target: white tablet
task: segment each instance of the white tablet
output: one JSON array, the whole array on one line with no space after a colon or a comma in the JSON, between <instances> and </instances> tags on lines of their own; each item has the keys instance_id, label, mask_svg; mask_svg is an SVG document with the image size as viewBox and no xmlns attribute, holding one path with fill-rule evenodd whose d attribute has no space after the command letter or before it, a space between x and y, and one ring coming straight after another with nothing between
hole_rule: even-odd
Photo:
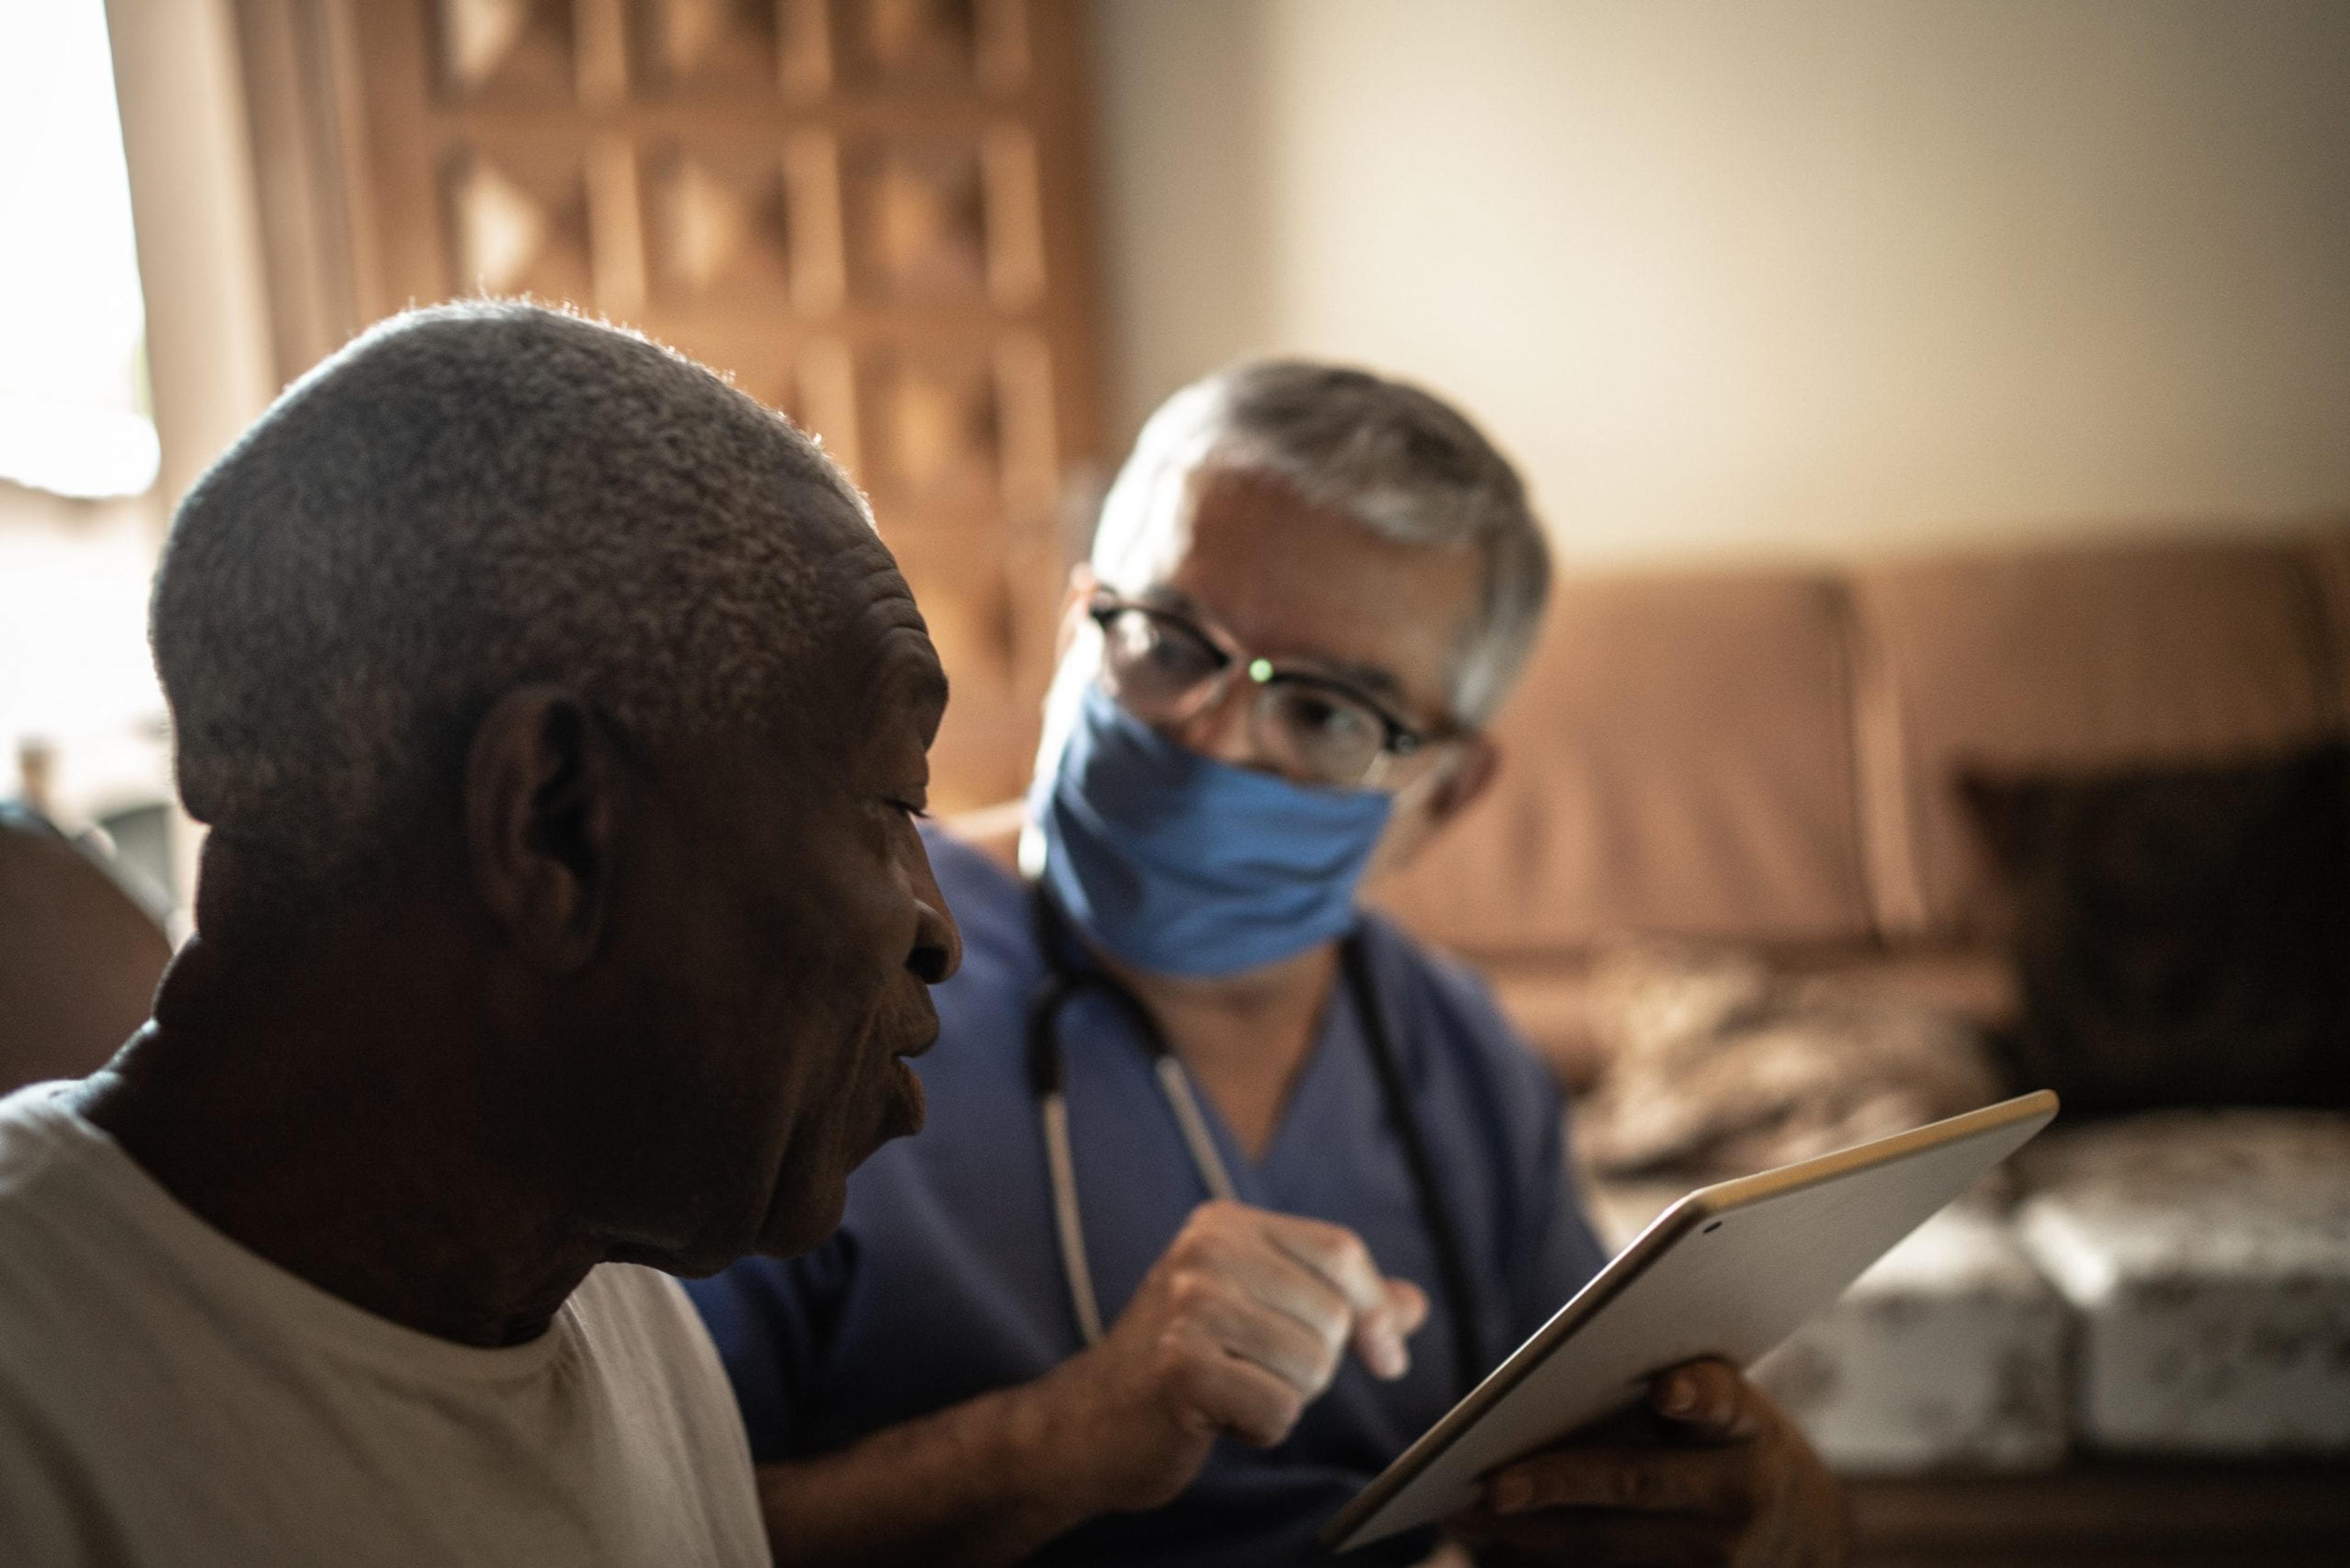
<instances>
[{"instance_id":1,"label":"white tablet","mask_svg":"<svg viewBox=\"0 0 2350 1568\"><path fill-rule=\"evenodd\" d=\"M1887 1251L2043 1127L2057 1114L2056 1096L2043 1090L1887 1138L1690 1192L1664 1212L1529 1339L1335 1516L1318 1536L1326 1549L1347 1550L1446 1516L1477 1501L1479 1479L1491 1470L1641 1400L1654 1374L1699 1357L1716 1356L1742 1368L1773 1349L1810 1315L1830 1303Z\"/></svg>"}]
</instances>

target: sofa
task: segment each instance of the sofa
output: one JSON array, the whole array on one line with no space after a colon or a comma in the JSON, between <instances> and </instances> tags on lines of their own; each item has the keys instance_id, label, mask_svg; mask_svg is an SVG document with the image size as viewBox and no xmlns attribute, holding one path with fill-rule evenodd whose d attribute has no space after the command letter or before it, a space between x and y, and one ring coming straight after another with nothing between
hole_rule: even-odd
<instances>
[{"instance_id":1,"label":"sofa","mask_svg":"<svg viewBox=\"0 0 2350 1568\"><path fill-rule=\"evenodd\" d=\"M88 851L68 840L31 811L0 801L0 1096L44 1079L84 1076L104 1064L148 1016L151 1000L172 950L161 926Z\"/></svg>"},{"instance_id":2,"label":"sofa","mask_svg":"<svg viewBox=\"0 0 2350 1568\"><path fill-rule=\"evenodd\" d=\"M1961 776L2213 764L2289 753L2350 732L2350 523L2288 528L2195 528L1877 562L1565 574L1526 678L1494 726L1505 764L1493 788L1417 863L1374 891L1390 913L1491 976L1501 1002L1575 1090L1608 1081L1600 969L1627 933L1711 945L1891 1006L1929 1010L1993 1035L2018 1024L2024 990L2011 955L2012 897L1960 794ZM2338 1112L2189 1105L2137 1116L2060 1119L1998 1188L1949 1210L1891 1255L1759 1373L1854 1485L1864 1555L1873 1561L2350 1562L2350 1121ZM1596 1181L1592 1210L1619 1242L1688 1183Z\"/></svg>"}]
</instances>

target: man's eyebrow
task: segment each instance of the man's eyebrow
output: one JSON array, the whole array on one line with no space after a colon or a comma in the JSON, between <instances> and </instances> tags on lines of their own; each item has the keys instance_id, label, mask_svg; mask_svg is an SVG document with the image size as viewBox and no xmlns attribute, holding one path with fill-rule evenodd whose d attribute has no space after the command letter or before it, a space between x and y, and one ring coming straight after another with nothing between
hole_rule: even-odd
<instances>
[{"instance_id":1,"label":"man's eyebrow","mask_svg":"<svg viewBox=\"0 0 2350 1568\"><path fill-rule=\"evenodd\" d=\"M1399 680L1385 667L1346 661L1310 659L1303 661L1306 667L1316 671L1325 671L1379 696L1401 701L1406 695Z\"/></svg>"},{"instance_id":2,"label":"man's eyebrow","mask_svg":"<svg viewBox=\"0 0 2350 1568\"><path fill-rule=\"evenodd\" d=\"M1314 656L1300 658L1279 658L1276 662L1317 674L1325 674L1365 690L1367 693L1401 703L1407 695L1399 680L1383 666ZM1212 615L1191 596L1169 585L1153 585L1136 596L1137 601L1153 607L1166 609L1201 619L1213 619Z\"/></svg>"},{"instance_id":3,"label":"man's eyebrow","mask_svg":"<svg viewBox=\"0 0 2350 1568\"><path fill-rule=\"evenodd\" d=\"M934 741L950 700L950 680L934 650L926 645L920 657L905 665L903 674L897 678L901 690L910 703L923 738L924 750Z\"/></svg>"},{"instance_id":4,"label":"man's eyebrow","mask_svg":"<svg viewBox=\"0 0 2350 1568\"><path fill-rule=\"evenodd\" d=\"M950 680L941 664L934 657L921 662L912 679L912 696L933 711L942 712L950 700Z\"/></svg>"}]
</instances>

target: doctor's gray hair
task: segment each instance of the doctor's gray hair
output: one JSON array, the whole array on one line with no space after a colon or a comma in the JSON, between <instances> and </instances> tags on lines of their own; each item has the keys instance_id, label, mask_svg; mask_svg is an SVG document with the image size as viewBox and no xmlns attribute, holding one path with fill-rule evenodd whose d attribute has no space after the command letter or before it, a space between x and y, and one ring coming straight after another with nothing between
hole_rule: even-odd
<instances>
[{"instance_id":1,"label":"doctor's gray hair","mask_svg":"<svg viewBox=\"0 0 2350 1568\"><path fill-rule=\"evenodd\" d=\"M172 715L179 788L189 811L240 852L248 879L280 894L330 886L384 860L397 831L432 814L450 823L473 731L497 698L525 682L564 683L630 737L658 741L755 724L775 733L801 720L825 640L844 617L843 556L884 558L862 497L810 439L699 366L634 334L532 305L479 301L411 313L373 327L293 385L194 487L176 514L150 607L151 650Z\"/></svg>"},{"instance_id":2,"label":"doctor's gray hair","mask_svg":"<svg viewBox=\"0 0 2350 1568\"><path fill-rule=\"evenodd\" d=\"M1150 418L1106 498L1091 553L1095 571L1111 583L1154 567L1159 530L1181 514L1180 493L1201 468L1235 470L1273 476L1309 503L1343 514L1383 539L1431 547L1475 546L1483 557L1482 584L1475 623L1464 628L1451 681L1451 705L1461 722L1482 726L1500 705L1531 650L1551 580L1549 549L1517 471L1466 417L1423 389L1357 369L1298 360L1262 360L1231 366L1177 392Z\"/></svg>"}]
</instances>

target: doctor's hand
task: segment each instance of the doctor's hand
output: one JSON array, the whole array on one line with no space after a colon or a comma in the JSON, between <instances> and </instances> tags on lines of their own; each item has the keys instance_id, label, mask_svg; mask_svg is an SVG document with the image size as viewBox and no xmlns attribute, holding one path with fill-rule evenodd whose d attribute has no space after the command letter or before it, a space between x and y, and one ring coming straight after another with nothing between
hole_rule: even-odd
<instances>
[{"instance_id":1,"label":"doctor's hand","mask_svg":"<svg viewBox=\"0 0 2350 1568\"><path fill-rule=\"evenodd\" d=\"M1076 1484L1089 1488L1101 1511L1146 1509L1172 1501L1196 1475L1220 1434L1269 1448L1288 1435L1306 1403L1326 1389L1349 1348L1381 1378L1399 1377L1409 1364L1404 1342L1428 1316L1427 1297L1409 1282L1382 1278L1360 1238L1342 1227L1228 1202L1210 1202L1196 1210L1100 1342L1057 1367L1042 1383Z\"/></svg>"},{"instance_id":2,"label":"doctor's hand","mask_svg":"<svg viewBox=\"0 0 2350 1568\"><path fill-rule=\"evenodd\" d=\"M1721 1361L1701 1360L1655 1377L1647 1407L1488 1474L1481 1503L1450 1521L1454 1532L1481 1547L1480 1561L1495 1563L1721 1564L1742 1568L1835 1568L1847 1558L1846 1528L1839 1489L1801 1434L1762 1392Z\"/></svg>"}]
</instances>

